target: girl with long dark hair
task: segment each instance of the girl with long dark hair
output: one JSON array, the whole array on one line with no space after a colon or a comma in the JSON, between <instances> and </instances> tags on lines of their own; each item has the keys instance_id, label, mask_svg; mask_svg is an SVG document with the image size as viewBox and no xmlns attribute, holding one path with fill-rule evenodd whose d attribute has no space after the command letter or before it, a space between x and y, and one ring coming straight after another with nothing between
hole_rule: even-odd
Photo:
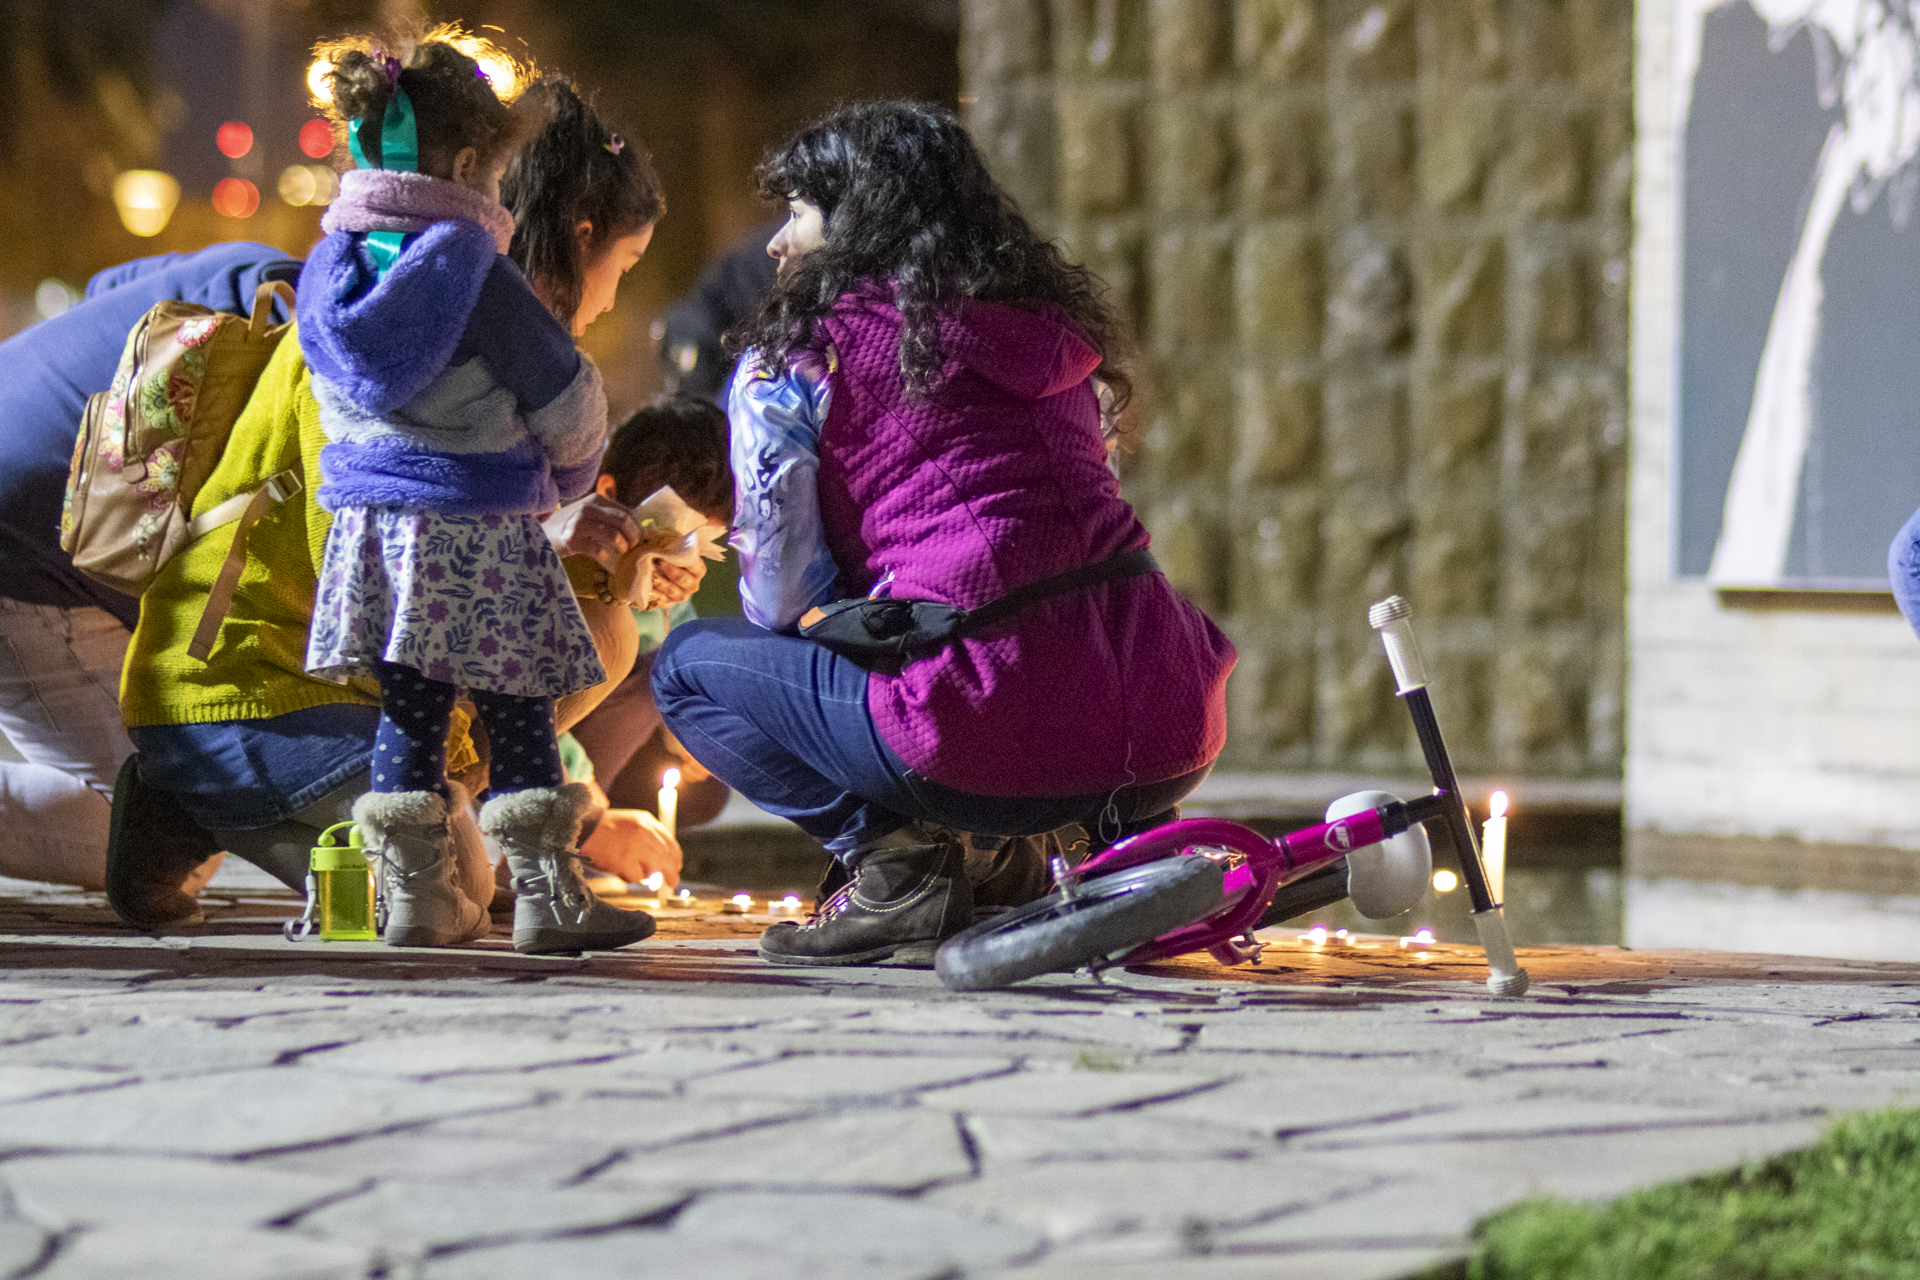
<instances>
[{"instance_id":1,"label":"girl with long dark hair","mask_svg":"<svg viewBox=\"0 0 1920 1280\"><path fill-rule=\"evenodd\" d=\"M1173 591L1146 553L1149 540L1109 469L1101 402L1126 403L1121 330L1096 279L1039 236L989 174L968 135L951 113L906 102L845 107L799 133L760 168L761 193L788 204L791 217L768 246L781 271L763 311L738 335L745 354L729 393L744 620L702 620L673 631L655 663L654 688L668 727L712 771L763 808L794 820L840 858L849 880L805 921L776 924L760 940L766 960L803 965L928 961L936 944L972 921L969 849L1078 822L1101 843L1163 820L1207 773L1225 738L1224 686L1235 652L1203 614ZM955 627L955 608L989 613Z\"/></svg>"}]
</instances>

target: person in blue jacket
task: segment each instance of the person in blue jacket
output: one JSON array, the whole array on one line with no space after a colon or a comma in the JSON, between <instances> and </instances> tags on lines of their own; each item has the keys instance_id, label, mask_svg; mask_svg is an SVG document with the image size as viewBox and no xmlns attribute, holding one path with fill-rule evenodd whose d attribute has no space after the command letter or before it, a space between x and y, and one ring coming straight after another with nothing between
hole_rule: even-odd
<instances>
[{"instance_id":1,"label":"person in blue jacket","mask_svg":"<svg viewBox=\"0 0 1920 1280\"><path fill-rule=\"evenodd\" d=\"M148 257L103 271L89 281L83 302L0 343L0 731L20 759L0 761L0 875L98 888L103 885L114 780L133 750L117 704L121 668L139 603L80 574L59 544L59 524L66 480L86 398L109 387L129 333L144 313L161 300L180 300L245 315L262 281L296 279L301 264L268 245L234 241L193 253ZM276 320L286 320L284 305L276 302Z\"/></svg>"}]
</instances>

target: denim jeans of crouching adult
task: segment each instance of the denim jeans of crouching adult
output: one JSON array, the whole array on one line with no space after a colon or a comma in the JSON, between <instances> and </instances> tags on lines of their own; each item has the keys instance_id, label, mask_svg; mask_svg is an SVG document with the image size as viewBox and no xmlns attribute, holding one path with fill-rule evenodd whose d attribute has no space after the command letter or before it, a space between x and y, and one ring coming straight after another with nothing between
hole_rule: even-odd
<instances>
[{"instance_id":1,"label":"denim jeans of crouching adult","mask_svg":"<svg viewBox=\"0 0 1920 1280\"><path fill-rule=\"evenodd\" d=\"M368 763L379 718L378 707L341 703L316 706L265 719L138 727L130 732L140 752L141 780L171 793L188 815L214 836L224 850L250 861L296 889L303 883L312 846L327 826L349 819L352 802L368 789Z\"/></svg>"},{"instance_id":2,"label":"denim jeans of crouching adult","mask_svg":"<svg viewBox=\"0 0 1920 1280\"><path fill-rule=\"evenodd\" d=\"M654 661L654 693L668 728L702 764L761 808L792 821L843 859L911 821L920 820L984 835L1038 834L1078 821L1094 827L1103 813L1117 826L1128 827L1168 809L1204 779L1206 768L1177 779L1088 795L1057 797L991 797L962 792L931 781L907 766L882 739L868 708L866 670L808 640L774 633L737 619L700 619L674 628Z\"/></svg>"}]
</instances>

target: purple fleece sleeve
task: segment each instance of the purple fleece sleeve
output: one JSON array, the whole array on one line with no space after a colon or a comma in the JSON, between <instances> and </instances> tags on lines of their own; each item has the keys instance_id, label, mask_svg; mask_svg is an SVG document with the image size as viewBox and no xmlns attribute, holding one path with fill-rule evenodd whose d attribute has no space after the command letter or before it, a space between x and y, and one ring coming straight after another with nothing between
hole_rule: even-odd
<instances>
[{"instance_id":1,"label":"purple fleece sleeve","mask_svg":"<svg viewBox=\"0 0 1920 1280\"><path fill-rule=\"evenodd\" d=\"M494 261L450 363L456 365L474 356L482 357L495 380L514 393L523 413L537 412L568 389L580 372L582 358L570 335L536 295L516 264L502 254Z\"/></svg>"}]
</instances>

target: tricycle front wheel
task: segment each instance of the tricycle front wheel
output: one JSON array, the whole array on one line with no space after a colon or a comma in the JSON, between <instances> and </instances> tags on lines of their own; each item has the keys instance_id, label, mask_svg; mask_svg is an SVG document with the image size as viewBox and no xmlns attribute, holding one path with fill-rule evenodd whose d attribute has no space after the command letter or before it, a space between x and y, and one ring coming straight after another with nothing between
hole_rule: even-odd
<instances>
[{"instance_id":1,"label":"tricycle front wheel","mask_svg":"<svg viewBox=\"0 0 1920 1280\"><path fill-rule=\"evenodd\" d=\"M1003 987L1043 973L1070 971L1103 958L1115 956L1207 916L1223 904L1224 867L1215 858L1180 854L1080 883L1072 897L1059 891L974 925L944 942L936 954L936 970L944 984L953 990L979 990Z\"/></svg>"}]
</instances>

